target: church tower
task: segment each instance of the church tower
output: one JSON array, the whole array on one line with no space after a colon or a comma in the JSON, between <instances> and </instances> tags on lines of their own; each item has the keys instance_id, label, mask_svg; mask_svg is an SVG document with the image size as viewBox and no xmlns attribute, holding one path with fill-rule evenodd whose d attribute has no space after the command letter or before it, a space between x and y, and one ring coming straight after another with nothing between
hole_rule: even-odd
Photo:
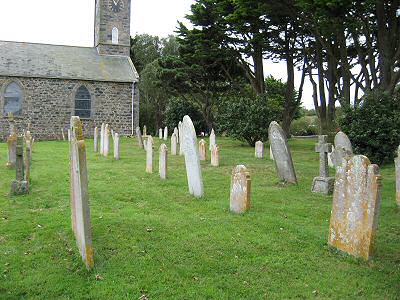
<instances>
[{"instance_id":1,"label":"church tower","mask_svg":"<svg viewBox=\"0 0 400 300\"><path fill-rule=\"evenodd\" d=\"M95 45L100 55L117 55L130 56L130 22L131 0L96 0L95 11Z\"/></svg>"}]
</instances>

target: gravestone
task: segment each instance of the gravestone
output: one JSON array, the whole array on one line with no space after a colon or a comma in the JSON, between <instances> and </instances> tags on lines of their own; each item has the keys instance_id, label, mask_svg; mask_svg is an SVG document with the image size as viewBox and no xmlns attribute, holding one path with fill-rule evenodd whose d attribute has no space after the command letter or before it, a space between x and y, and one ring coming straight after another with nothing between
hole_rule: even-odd
<instances>
[{"instance_id":1,"label":"gravestone","mask_svg":"<svg viewBox=\"0 0 400 300\"><path fill-rule=\"evenodd\" d=\"M368 260L373 254L374 239L378 223L378 218L380 202L381 178L379 174L379 166L370 163L367 157L361 155L357 155L350 158L344 158L341 165L337 166L329 233L329 245L357 257L361 257Z\"/></svg>"},{"instance_id":2,"label":"gravestone","mask_svg":"<svg viewBox=\"0 0 400 300\"><path fill-rule=\"evenodd\" d=\"M114 141L114 131L115 130L111 129L111 136Z\"/></svg>"},{"instance_id":3,"label":"gravestone","mask_svg":"<svg viewBox=\"0 0 400 300\"><path fill-rule=\"evenodd\" d=\"M231 178L230 201L230 211L234 213L238 213L240 214L245 212L249 210L250 206L251 179L249 173L244 165L238 165L233 169Z\"/></svg>"},{"instance_id":4,"label":"gravestone","mask_svg":"<svg viewBox=\"0 0 400 300\"><path fill-rule=\"evenodd\" d=\"M149 135L147 140L146 155L146 172L149 173L153 173L153 139L151 135Z\"/></svg>"},{"instance_id":5,"label":"gravestone","mask_svg":"<svg viewBox=\"0 0 400 300\"><path fill-rule=\"evenodd\" d=\"M201 139L199 143L199 158L202 162L203 161L207 160L207 145L204 139Z\"/></svg>"},{"instance_id":6,"label":"gravestone","mask_svg":"<svg viewBox=\"0 0 400 300\"><path fill-rule=\"evenodd\" d=\"M332 153L334 152L335 148L332 144L332 148L331 152L328 153L328 166L333 168L336 166L333 164L332 157Z\"/></svg>"},{"instance_id":7,"label":"gravestone","mask_svg":"<svg viewBox=\"0 0 400 300\"><path fill-rule=\"evenodd\" d=\"M395 160L395 164L396 182L396 198L398 206L400 206L400 147L399 145L397 153L397 157Z\"/></svg>"},{"instance_id":8,"label":"gravestone","mask_svg":"<svg viewBox=\"0 0 400 300\"><path fill-rule=\"evenodd\" d=\"M174 132L172 132L176 134L177 142L178 144L179 142L179 132L176 126L174 129Z\"/></svg>"},{"instance_id":9,"label":"gravestone","mask_svg":"<svg viewBox=\"0 0 400 300\"><path fill-rule=\"evenodd\" d=\"M98 127L95 127L94 130L94 151L95 153L98 152Z\"/></svg>"},{"instance_id":10,"label":"gravestone","mask_svg":"<svg viewBox=\"0 0 400 300\"><path fill-rule=\"evenodd\" d=\"M315 150L317 153L318 151L320 155L319 176L313 179L312 188L312 192L320 193L328 195L332 194L335 180L334 177L329 177L328 154L332 149L332 145L329 143L327 143L328 135L319 135L318 138L319 141L317 145L316 143Z\"/></svg>"},{"instance_id":11,"label":"gravestone","mask_svg":"<svg viewBox=\"0 0 400 300\"><path fill-rule=\"evenodd\" d=\"M163 131L160 127L159 132L159 139L163 139Z\"/></svg>"},{"instance_id":12,"label":"gravestone","mask_svg":"<svg viewBox=\"0 0 400 300\"><path fill-rule=\"evenodd\" d=\"M261 141L257 141L255 144L255 157L258 158L263 158L264 156L264 145Z\"/></svg>"},{"instance_id":13,"label":"gravestone","mask_svg":"<svg viewBox=\"0 0 400 300\"><path fill-rule=\"evenodd\" d=\"M273 155L276 169L278 176L283 183L288 183L297 184L297 180L293 163L288 143L285 134L282 129L277 122L273 121L270 125L268 130L269 138L271 145Z\"/></svg>"},{"instance_id":14,"label":"gravestone","mask_svg":"<svg viewBox=\"0 0 400 300\"><path fill-rule=\"evenodd\" d=\"M88 187L88 178L86 154L86 148L83 133L82 124L78 116L72 116L70 125L71 131L70 154L70 193L71 215L72 227L80 254L85 264L87 269L92 269L94 265L94 253L92 245L92 235L90 215L90 209Z\"/></svg>"},{"instance_id":15,"label":"gravestone","mask_svg":"<svg viewBox=\"0 0 400 300\"><path fill-rule=\"evenodd\" d=\"M100 141L100 154L103 155L104 151L104 139L105 125L103 122L101 126Z\"/></svg>"},{"instance_id":16,"label":"gravestone","mask_svg":"<svg viewBox=\"0 0 400 300\"><path fill-rule=\"evenodd\" d=\"M272 147L271 146L269 147L270 151L270 160L274 160L273 152L272 151Z\"/></svg>"},{"instance_id":17,"label":"gravestone","mask_svg":"<svg viewBox=\"0 0 400 300\"><path fill-rule=\"evenodd\" d=\"M109 140L110 134L109 125L107 124L105 125L104 134L104 139L103 143L104 143L103 155L104 157L108 157L109 152L110 148L110 138Z\"/></svg>"},{"instance_id":18,"label":"gravestone","mask_svg":"<svg viewBox=\"0 0 400 300\"><path fill-rule=\"evenodd\" d=\"M167 140L168 138L168 127L165 127L164 130L164 140Z\"/></svg>"},{"instance_id":19,"label":"gravestone","mask_svg":"<svg viewBox=\"0 0 400 300\"><path fill-rule=\"evenodd\" d=\"M143 146L145 151L147 151L147 139L144 139L143 142Z\"/></svg>"},{"instance_id":20,"label":"gravestone","mask_svg":"<svg viewBox=\"0 0 400 300\"><path fill-rule=\"evenodd\" d=\"M214 145L216 145L216 136L213 128L211 131L211 133L209 137L209 143L210 143L209 148L210 152L212 150Z\"/></svg>"},{"instance_id":21,"label":"gravestone","mask_svg":"<svg viewBox=\"0 0 400 300\"><path fill-rule=\"evenodd\" d=\"M71 132L69 128L67 132L68 134L68 140L70 143L71 139Z\"/></svg>"},{"instance_id":22,"label":"gravestone","mask_svg":"<svg viewBox=\"0 0 400 300\"><path fill-rule=\"evenodd\" d=\"M140 129L140 127L136 127L136 134L138 141L138 143L139 147L143 149L144 147L144 145L142 135Z\"/></svg>"},{"instance_id":23,"label":"gravestone","mask_svg":"<svg viewBox=\"0 0 400 300\"><path fill-rule=\"evenodd\" d=\"M114 144L113 143L114 158L115 160L119 160L120 159L119 148L119 135L120 134L116 133L114 135L114 142L113 140Z\"/></svg>"},{"instance_id":24,"label":"gravestone","mask_svg":"<svg viewBox=\"0 0 400 300\"><path fill-rule=\"evenodd\" d=\"M176 133L174 132L171 137L171 155L176 155L178 154L177 151L178 144L177 143L178 138Z\"/></svg>"},{"instance_id":25,"label":"gravestone","mask_svg":"<svg viewBox=\"0 0 400 300\"><path fill-rule=\"evenodd\" d=\"M8 160L6 164L7 168L12 169L15 167L16 161L16 155L17 139L17 135L15 132L7 138L8 154Z\"/></svg>"},{"instance_id":26,"label":"gravestone","mask_svg":"<svg viewBox=\"0 0 400 300\"><path fill-rule=\"evenodd\" d=\"M64 130L63 128L61 129L62 137L63 141L65 141L65 137Z\"/></svg>"},{"instance_id":27,"label":"gravestone","mask_svg":"<svg viewBox=\"0 0 400 300\"><path fill-rule=\"evenodd\" d=\"M183 140L182 142L183 136L183 123L180 121L178 125L179 139L179 155L183 155Z\"/></svg>"},{"instance_id":28,"label":"gravestone","mask_svg":"<svg viewBox=\"0 0 400 300\"><path fill-rule=\"evenodd\" d=\"M25 179L24 172L24 143L23 136L18 136L17 138L16 149L16 160L15 164L16 172L16 180L12 181L11 188L11 194L14 195L21 195L26 194L29 192L29 188L28 183Z\"/></svg>"},{"instance_id":29,"label":"gravestone","mask_svg":"<svg viewBox=\"0 0 400 300\"><path fill-rule=\"evenodd\" d=\"M25 135L25 143L26 147L25 154L25 179L29 186L30 180L30 172L32 157L32 137L30 131L27 131Z\"/></svg>"},{"instance_id":30,"label":"gravestone","mask_svg":"<svg viewBox=\"0 0 400 300\"><path fill-rule=\"evenodd\" d=\"M218 167L219 165L219 146L215 144L212 149L211 152L211 165L215 167Z\"/></svg>"},{"instance_id":31,"label":"gravestone","mask_svg":"<svg viewBox=\"0 0 400 300\"><path fill-rule=\"evenodd\" d=\"M346 134L340 131L335 135L334 142L335 150L333 151L331 156L333 164L335 165L335 167L341 166L343 157L344 158L349 158L353 156L353 151L352 146L350 140Z\"/></svg>"},{"instance_id":32,"label":"gravestone","mask_svg":"<svg viewBox=\"0 0 400 300\"><path fill-rule=\"evenodd\" d=\"M187 115L183 117L182 128L183 137L182 135L183 152L185 157L185 163L189 193L195 197L199 198L203 197L204 191L202 175L200 164L196 133L191 119Z\"/></svg>"},{"instance_id":33,"label":"gravestone","mask_svg":"<svg viewBox=\"0 0 400 300\"><path fill-rule=\"evenodd\" d=\"M145 124L143 127L143 136L146 137L147 135L147 128ZM140 128L139 129L140 131Z\"/></svg>"},{"instance_id":34,"label":"gravestone","mask_svg":"<svg viewBox=\"0 0 400 300\"><path fill-rule=\"evenodd\" d=\"M161 144L159 150L159 174L161 179L166 179L167 177L167 171L168 163L167 165L168 153L168 149L166 145L165 144Z\"/></svg>"}]
</instances>

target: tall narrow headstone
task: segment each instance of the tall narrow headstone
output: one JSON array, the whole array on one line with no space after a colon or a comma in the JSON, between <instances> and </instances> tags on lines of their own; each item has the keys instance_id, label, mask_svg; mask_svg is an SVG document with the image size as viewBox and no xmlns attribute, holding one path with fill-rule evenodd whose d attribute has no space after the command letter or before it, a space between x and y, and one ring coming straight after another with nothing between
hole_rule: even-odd
<instances>
[{"instance_id":1,"label":"tall narrow headstone","mask_svg":"<svg viewBox=\"0 0 400 300\"><path fill-rule=\"evenodd\" d=\"M199 146L199 157L201 161L203 161L207 160L207 145L204 139L202 139L201 141L200 139Z\"/></svg>"},{"instance_id":2,"label":"tall narrow headstone","mask_svg":"<svg viewBox=\"0 0 400 300\"><path fill-rule=\"evenodd\" d=\"M153 173L153 140L152 136L148 136L147 142L146 155L146 172L149 173Z\"/></svg>"},{"instance_id":3,"label":"tall narrow headstone","mask_svg":"<svg viewBox=\"0 0 400 300\"><path fill-rule=\"evenodd\" d=\"M115 160L119 160L120 159L119 146L119 135L120 134L116 133L114 135L114 142L113 140L114 144L113 143L114 158Z\"/></svg>"},{"instance_id":4,"label":"tall narrow headstone","mask_svg":"<svg viewBox=\"0 0 400 300\"><path fill-rule=\"evenodd\" d=\"M177 142L178 138L175 132L174 132L171 137L171 155L177 155L177 150L178 144Z\"/></svg>"},{"instance_id":5,"label":"tall narrow headstone","mask_svg":"<svg viewBox=\"0 0 400 300\"><path fill-rule=\"evenodd\" d=\"M396 200L399 207L400 205L400 147L399 145L397 153L397 157L395 160L395 164L396 182Z\"/></svg>"},{"instance_id":6,"label":"tall narrow headstone","mask_svg":"<svg viewBox=\"0 0 400 300\"><path fill-rule=\"evenodd\" d=\"M320 167L319 176L313 179L312 188L312 192L320 193L328 195L332 194L335 180L334 177L329 177L328 154L331 150L332 145L329 143L327 143L327 135L319 135L318 139L319 141L315 147L315 151L319 153L320 159Z\"/></svg>"},{"instance_id":7,"label":"tall narrow headstone","mask_svg":"<svg viewBox=\"0 0 400 300\"><path fill-rule=\"evenodd\" d=\"M346 134L340 131L335 135L334 142L335 149L331 156L333 163L336 167L341 166L342 160L344 158L349 158L353 156L353 151L352 146L350 140Z\"/></svg>"},{"instance_id":8,"label":"tall narrow headstone","mask_svg":"<svg viewBox=\"0 0 400 300\"><path fill-rule=\"evenodd\" d=\"M219 165L219 146L215 144L212 149L211 152L211 165L215 167L218 167Z\"/></svg>"},{"instance_id":9,"label":"tall narrow headstone","mask_svg":"<svg viewBox=\"0 0 400 300\"><path fill-rule=\"evenodd\" d=\"M264 145L261 141L257 141L255 144L255 157L258 158L263 158L264 156Z\"/></svg>"},{"instance_id":10,"label":"tall narrow headstone","mask_svg":"<svg viewBox=\"0 0 400 300\"><path fill-rule=\"evenodd\" d=\"M210 143L209 148L210 152L212 150L214 145L216 145L216 137L214 129L212 129L209 137L209 143Z\"/></svg>"},{"instance_id":11,"label":"tall narrow headstone","mask_svg":"<svg viewBox=\"0 0 400 300\"><path fill-rule=\"evenodd\" d=\"M16 171L16 180L13 181L11 185L11 194L14 195L21 195L26 194L29 192L29 188L28 183L25 179L24 172L24 143L23 136L18 136L17 138L16 149L16 161L15 165Z\"/></svg>"},{"instance_id":12,"label":"tall narrow headstone","mask_svg":"<svg viewBox=\"0 0 400 300\"><path fill-rule=\"evenodd\" d=\"M179 142L179 131L177 127L175 127L173 133L177 134L176 135L177 141L178 144Z\"/></svg>"},{"instance_id":13,"label":"tall narrow headstone","mask_svg":"<svg viewBox=\"0 0 400 300\"><path fill-rule=\"evenodd\" d=\"M71 132L69 128L67 132L68 134L68 140L70 143L71 139Z\"/></svg>"},{"instance_id":14,"label":"tall narrow headstone","mask_svg":"<svg viewBox=\"0 0 400 300\"><path fill-rule=\"evenodd\" d=\"M331 152L328 153L328 166L334 168L335 166L332 160L332 153L334 152L335 148L332 144L332 148Z\"/></svg>"},{"instance_id":15,"label":"tall narrow headstone","mask_svg":"<svg viewBox=\"0 0 400 300\"><path fill-rule=\"evenodd\" d=\"M146 137L147 135L147 128L145 124L143 127L143 136Z\"/></svg>"},{"instance_id":16,"label":"tall narrow headstone","mask_svg":"<svg viewBox=\"0 0 400 300\"><path fill-rule=\"evenodd\" d=\"M111 136L114 141L114 131L115 130L111 129Z\"/></svg>"},{"instance_id":17,"label":"tall narrow headstone","mask_svg":"<svg viewBox=\"0 0 400 300\"><path fill-rule=\"evenodd\" d=\"M159 149L159 174L161 179L166 179L167 177L167 169L168 165L167 161L168 157L168 149L166 145L162 143Z\"/></svg>"},{"instance_id":18,"label":"tall narrow headstone","mask_svg":"<svg viewBox=\"0 0 400 300\"><path fill-rule=\"evenodd\" d=\"M370 163L367 157L361 155L357 155L350 158L343 158L341 166L337 166L332 208L330 223L329 238L329 245L348 253L357 257L361 257L368 260L373 254L374 239L378 223L378 218L380 202L381 178L379 174L379 166Z\"/></svg>"},{"instance_id":19,"label":"tall narrow headstone","mask_svg":"<svg viewBox=\"0 0 400 300\"><path fill-rule=\"evenodd\" d=\"M82 124L79 117L73 116L71 120L70 128L71 132L70 153L70 195L71 211L72 227L81 256L85 264L87 269L92 269L94 265L94 253L92 245L92 235L90 215L90 209L88 187L88 179L86 153L86 148L83 135Z\"/></svg>"},{"instance_id":20,"label":"tall narrow headstone","mask_svg":"<svg viewBox=\"0 0 400 300\"><path fill-rule=\"evenodd\" d=\"M183 119L182 127L183 137L182 144L183 142L183 152L185 156L185 162L187 177L189 192L192 195L198 198L202 197L204 193L202 174L200 164L196 133L192 122L189 116L185 115Z\"/></svg>"},{"instance_id":21,"label":"tall narrow headstone","mask_svg":"<svg viewBox=\"0 0 400 300\"><path fill-rule=\"evenodd\" d=\"M297 180L293 163L288 143L287 144L286 136L282 129L277 122L273 121L270 125L268 130L269 138L271 145L273 155L275 164L276 170L281 181L288 183L297 184Z\"/></svg>"},{"instance_id":22,"label":"tall narrow headstone","mask_svg":"<svg viewBox=\"0 0 400 300\"><path fill-rule=\"evenodd\" d=\"M6 163L7 168L13 169L15 167L16 161L16 155L17 139L17 135L15 132L7 138L8 154L8 158L7 165Z\"/></svg>"},{"instance_id":23,"label":"tall narrow headstone","mask_svg":"<svg viewBox=\"0 0 400 300\"><path fill-rule=\"evenodd\" d=\"M183 155L183 123L180 121L178 125L179 139L179 155Z\"/></svg>"},{"instance_id":24,"label":"tall narrow headstone","mask_svg":"<svg viewBox=\"0 0 400 300\"><path fill-rule=\"evenodd\" d=\"M95 127L94 130L94 151L95 153L98 152L98 127Z\"/></svg>"},{"instance_id":25,"label":"tall narrow headstone","mask_svg":"<svg viewBox=\"0 0 400 300\"><path fill-rule=\"evenodd\" d=\"M164 130L164 140L167 140L168 138L168 127L165 127Z\"/></svg>"},{"instance_id":26,"label":"tall narrow headstone","mask_svg":"<svg viewBox=\"0 0 400 300\"><path fill-rule=\"evenodd\" d=\"M105 125L103 122L101 126L100 141L100 154L103 155L104 151L104 137Z\"/></svg>"},{"instance_id":27,"label":"tall narrow headstone","mask_svg":"<svg viewBox=\"0 0 400 300\"><path fill-rule=\"evenodd\" d=\"M138 141L138 143L139 147L143 149L144 147L144 145L142 135L140 129L140 127L136 127L136 134Z\"/></svg>"},{"instance_id":28,"label":"tall narrow headstone","mask_svg":"<svg viewBox=\"0 0 400 300\"><path fill-rule=\"evenodd\" d=\"M238 165L233 169L231 178L230 201L230 211L234 213L243 213L250 209L250 204L251 180L249 173L244 165Z\"/></svg>"},{"instance_id":29,"label":"tall narrow headstone","mask_svg":"<svg viewBox=\"0 0 400 300\"><path fill-rule=\"evenodd\" d=\"M147 151L147 139L144 139L143 142L143 146L145 151Z\"/></svg>"},{"instance_id":30,"label":"tall narrow headstone","mask_svg":"<svg viewBox=\"0 0 400 300\"><path fill-rule=\"evenodd\" d=\"M163 139L163 131L160 127L159 132L159 139Z\"/></svg>"},{"instance_id":31,"label":"tall narrow headstone","mask_svg":"<svg viewBox=\"0 0 400 300\"><path fill-rule=\"evenodd\" d=\"M65 141L66 140L64 130L62 127L61 132L63 141Z\"/></svg>"},{"instance_id":32,"label":"tall narrow headstone","mask_svg":"<svg viewBox=\"0 0 400 300\"><path fill-rule=\"evenodd\" d=\"M110 142L109 135L110 137L109 125L107 124L105 125L104 134L104 142L103 140L104 145L103 154L104 157L108 157L110 146Z\"/></svg>"}]
</instances>

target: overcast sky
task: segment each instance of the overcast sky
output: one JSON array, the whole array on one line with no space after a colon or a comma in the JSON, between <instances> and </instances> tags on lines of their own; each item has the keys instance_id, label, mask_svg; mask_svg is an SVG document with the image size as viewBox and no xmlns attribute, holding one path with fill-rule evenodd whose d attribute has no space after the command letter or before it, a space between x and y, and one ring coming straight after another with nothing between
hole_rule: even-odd
<instances>
[{"instance_id":1,"label":"overcast sky","mask_svg":"<svg viewBox=\"0 0 400 300\"><path fill-rule=\"evenodd\" d=\"M42 43L93 47L94 41L94 8L95 0L0 0L0 40ZM152 35L165 36L174 32L177 24L177 20L184 21L184 17L190 10L190 5L195 1L191 0L132 0L131 35L138 33L147 33ZM274 64L266 62L265 75L270 75L285 80L286 75L285 64ZM310 86L306 86L303 103L309 108L313 108Z\"/></svg>"}]
</instances>

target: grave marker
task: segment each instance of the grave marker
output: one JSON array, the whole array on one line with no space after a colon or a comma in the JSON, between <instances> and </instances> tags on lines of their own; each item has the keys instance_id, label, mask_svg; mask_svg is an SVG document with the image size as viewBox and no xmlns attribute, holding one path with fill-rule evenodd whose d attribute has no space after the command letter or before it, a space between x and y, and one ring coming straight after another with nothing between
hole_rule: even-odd
<instances>
[{"instance_id":1,"label":"grave marker","mask_svg":"<svg viewBox=\"0 0 400 300\"><path fill-rule=\"evenodd\" d=\"M333 164L335 165L335 167L341 166L343 157L344 158L349 158L353 156L353 152L352 147L350 140L346 134L340 131L335 135L334 142L335 150L333 151L331 156Z\"/></svg>"},{"instance_id":2,"label":"grave marker","mask_svg":"<svg viewBox=\"0 0 400 300\"><path fill-rule=\"evenodd\" d=\"M8 160L7 165L6 163L7 168L12 169L15 167L16 161L16 155L17 139L17 135L15 132L7 138L8 154Z\"/></svg>"},{"instance_id":3,"label":"grave marker","mask_svg":"<svg viewBox=\"0 0 400 300\"><path fill-rule=\"evenodd\" d=\"M203 161L207 160L207 145L204 139L201 139L199 143L199 158L202 162Z\"/></svg>"},{"instance_id":4,"label":"grave marker","mask_svg":"<svg viewBox=\"0 0 400 300\"><path fill-rule=\"evenodd\" d=\"M179 155L183 155L183 123L180 121L178 125L179 139Z\"/></svg>"},{"instance_id":5,"label":"grave marker","mask_svg":"<svg viewBox=\"0 0 400 300\"><path fill-rule=\"evenodd\" d=\"M400 206L400 147L399 145L397 153L397 157L395 160L395 164L396 182L396 198L398 206Z\"/></svg>"},{"instance_id":6,"label":"grave marker","mask_svg":"<svg viewBox=\"0 0 400 300\"><path fill-rule=\"evenodd\" d=\"M210 152L212 150L214 145L216 145L216 136L213 128L211 131L211 133L209 139L209 143L210 143L209 148Z\"/></svg>"},{"instance_id":7,"label":"grave marker","mask_svg":"<svg viewBox=\"0 0 400 300\"><path fill-rule=\"evenodd\" d=\"M153 173L153 139L151 135L149 135L147 140L146 155L146 172L149 173Z\"/></svg>"},{"instance_id":8,"label":"grave marker","mask_svg":"<svg viewBox=\"0 0 400 300\"><path fill-rule=\"evenodd\" d=\"M145 124L143 127L143 136L146 137L147 135L147 128ZM140 131L140 126L139 129Z\"/></svg>"},{"instance_id":9,"label":"grave marker","mask_svg":"<svg viewBox=\"0 0 400 300\"><path fill-rule=\"evenodd\" d=\"M144 145L142 135L140 131L140 127L136 127L136 134L138 141L139 147L143 149L144 147Z\"/></svg>"},{"instance_id":10,"label":"grave marker","mask_svg":"<svg viewBox=\"0 0 400 300\"><path fill-rule=\"evenodd\" d=\"M264 145L261 141L257 141L255 144L255 157L258 158L264 158Z\"/></svg>"},{"instance_id":11,"label":"grave marker","mask_svg":"<svg viewBox=\"0 0 400 300\"><path fill-rule=\"evenodd\" d=\"M14 195L19 195L28 194L29 190L28 182L25 180L24 171L24 143L23 136L18 136L17 138L16 149L16 160L15 164L16 172L16 180L12 181L11 188L11 194Z\"/></svg>"},{"instance_id":12,"label":"grave marker","mask_svg":"<svg viewBox=\"0 0 400 300\"><path fill-rule=\"evenodd\" d=\"M114 145L113 143L114 158L115 160L119 160L120 159L119 148L119 135L120 134L116 133L114 135Z\"/></svg>"},{"instance_id":13,"label":"grave marker","mask_svg":"<svg viewBox=\"0 0 400 300\"><path fill-rule=\"evenodd\" d=\"M110 146L110 142L109 135L110 137L109 125L107 124L105 125L104 134L104 139L103 143L104 143L103 155L104 157L108 157Z\"/></svg>"},{"instance_id":14,"label":"grave marker","mask_svg":"<svg viewBox=\"0 0 400 300\"><path fill-rule=\"evenodd\" d=\"M94 151L95 153L98 152L98 127L95 127L94 130Z\"/></svg>"},{"instance_id":15,"label":"grave marker","mask_svg":"<svg viewBox=\"0 0 400 300\"><path fill-rule=\"evenodd\" d=\"M215 144L212 149L211 152L211 165L215 167L218 167L219 165L219 146Z\"/></svg>"},{"instance_id":16,"label":"grave marker","mask_svg":"<svg viewBox=\"0 0 400 300\"><path fill-rule=\"evenodd\" d=\"M101 126L100 141L100 154L103 155L104 151L104 137L105 125L103 122Z\"/></svg>"},{"instance_id":17,"label":"grave marker","mask_svg":"<svg viewBox=\"0 0 400 300\"><path fill-rule=\"evenodd\" d=\"M177 143L178 138L176 133L174 132L171 137L171 154L174 155L174 156L178 154L177 151L178 144Z\"/></svg>"},{"instance_id":18,"label":"grave marker","mask_svg":"<svg viewBox=\"0 0 400 300\"><path fill-rule=\"evenodd\" d=\"M168 127L165 127L164 130L164 140L167 140L168 138Z\"/></svg>"},{"instance_id":19,"label":"grave marker","mask_svg":"<svg viewBox=\"0 0 400 300\"><path fill-rule=\"evenodd\" d=\"M168 165L167 161L168 157L168 149L166 145L162 143L159 149L159 174L161 179L166 179L167 177L167 169Z\"/></svg>"},{"instance_id":20,"label":"grave marker","mask_svg":"<svg viewBox=\"0 0 400 300\"><path fill-rule=\"evenodd\" d=\"M238 165L233 169L231 178L230 201L230 210L231 212L240 214L246 212L250 207L251 178L249 173L244 165Z\"/></svg>"},{"instance_id":21,"label":"grave marker","mask_svg":"<svg viewBox=\"0 0 400 300\"><path fill-rule=\"evenodd\" d=\"M160 127L159 132L159 139L163 139L163 131Z\"/></svg>"},{"instance_id":22,"label":"grave marker","mask_svg":"<svg viewBox=\"0 0 400 300\"><path fill-rule=\"evenodd\" d=\"M319 142L316 144L315 149L316 152L319 152L320 160L320 172L319 177L314 177L312 185L312 192L320 193L328 195L333 193L334 184L335 180L333 177L329 177L328 154L332 149L332 144L327 143L328 135L319 135L318 138Z\"/></svg>"}]
</instances>

